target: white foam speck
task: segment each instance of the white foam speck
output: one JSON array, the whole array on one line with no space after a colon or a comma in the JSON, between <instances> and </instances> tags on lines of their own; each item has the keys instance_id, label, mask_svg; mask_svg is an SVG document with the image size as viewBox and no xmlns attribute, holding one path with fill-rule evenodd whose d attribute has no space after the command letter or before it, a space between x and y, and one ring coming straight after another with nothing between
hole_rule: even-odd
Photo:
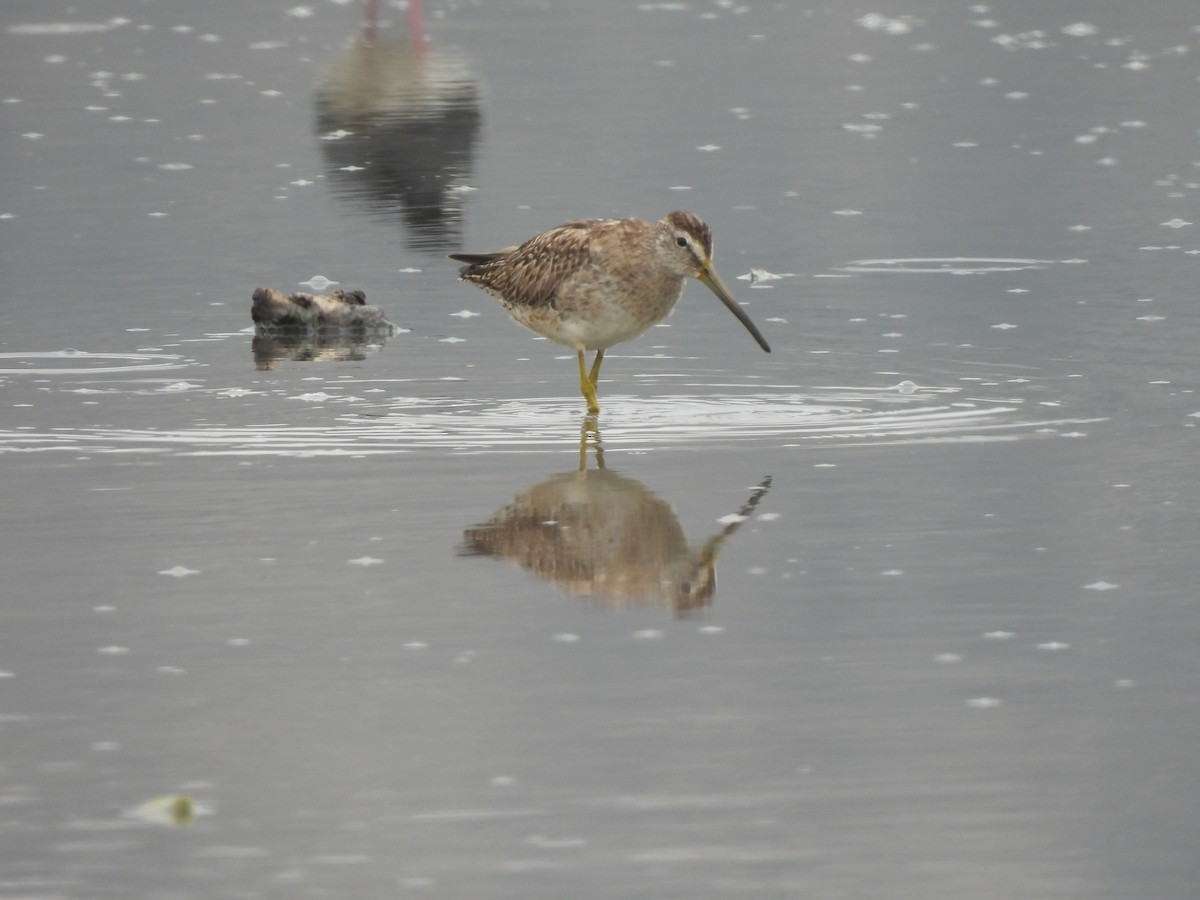
<instances>
[{"instance_id":1,"label":"white foam speck","mask_svg":"<svg viewBox=\"0 0 1200 900\"><path fill-rule=\"evenodd\" d=\"M318 291L323 290L333 285L339 284L339 282L331 280L322 275L314 275L307 281L299 283L300 286L309 287Z\"/></svg>"},{"instance_id":2,"label":"white foam speck","mask_svg":"<svg viewBox=\"0 0 1200 900\"><path fill-rule=\"evenodd\" d=\"M857 24L866 29L891 35L903 35L911 33L915 25L919 24L919 20L907 15L894 18L889 17L881 13L875 12L866 14L855 20Z\"/></svg>"},{"instance_id":3,"label":"white foam speck","mask_svg":"<svg viewBox=\"0 0 1200 900\"><path fill-rule=\"evenodd\" d=\"M180 578L187 577L195 574L199 574L199 570L194 570L181 565L177 565L169 569L159 571L157 574Z\"/></svg>"},{"instance_id":4,"label":"white foam speck","mask_svg":"<svg viewBox=\"0 0 1200 900\"><path fill-rule=\"evenodd\" d=\"M986 696L971 699L967 701L967 705L972 708L983 709L988 709L998 707L1003 702L996 698Z\"/></svg>"}]
</instances>

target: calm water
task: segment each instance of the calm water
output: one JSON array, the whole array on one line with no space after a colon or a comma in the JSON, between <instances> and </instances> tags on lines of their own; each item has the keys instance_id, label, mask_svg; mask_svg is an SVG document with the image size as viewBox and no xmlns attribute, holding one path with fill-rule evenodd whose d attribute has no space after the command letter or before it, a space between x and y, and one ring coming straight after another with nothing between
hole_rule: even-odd
<instances>
[{"instance_id":1,"label":"calm water","mask_svg":"<svg viewBox=\"0 0 1200 900\"><path fill-rule=\"evenodd\" d=\"M0 461L4 487L0 619L0 898L766 897L1191 899L1196 896L1198 694L1196 285L1200 18L1193 2L824 3L427 3L420 17L384 3L371 37L363 5L41 0L0 6ZM494 300L457 281L447 251L495 249L584 214L658 216L679 207L704 215L717 235L716 264L774 347L767 357L702 287L690 286L670 324L613 351L605 366L599 440L583 447L574 360L511 324ZM267 345L249 330L252 289L300 290L316 276L365 291L403 330L369 343Z\"/></svg>"}]
</instances>

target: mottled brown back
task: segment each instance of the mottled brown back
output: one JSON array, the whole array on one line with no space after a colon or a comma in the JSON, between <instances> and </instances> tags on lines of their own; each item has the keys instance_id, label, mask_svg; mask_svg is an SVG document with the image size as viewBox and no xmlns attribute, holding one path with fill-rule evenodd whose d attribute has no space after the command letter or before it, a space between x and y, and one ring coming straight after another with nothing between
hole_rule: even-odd
<instances>
[{"instance_id":1,"label":"mottled brown back","mask_svg":"<svg viewBox=\"0 0 1200 900\"><path fill-rule=\"evenodd\" d=\"M467 263L460 271L460 279L479 286L511 305L552 306L557 287L567 275L587 265L591 257L590 244L593 226L605 220L588 219L571 222L537 235L514 249L480 254L451 254L450 258Z\"/></svg>"}]
</instances>

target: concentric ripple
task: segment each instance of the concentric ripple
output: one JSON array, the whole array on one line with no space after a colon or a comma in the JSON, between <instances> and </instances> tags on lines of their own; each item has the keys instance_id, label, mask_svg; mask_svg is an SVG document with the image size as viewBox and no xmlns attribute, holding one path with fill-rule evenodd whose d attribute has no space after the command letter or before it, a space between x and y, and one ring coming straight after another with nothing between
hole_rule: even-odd
<instances>
[{"instance_id":1,"label":"concentric ripple","mask_svg":"<svg viewBox=\"0 0 1200 900\"><path fill-rule=\"evenodd\" d=\"M909 390L830 388L827 392L759 394L736 396L608 397L599 428L605 448L616 451L748 444L785 447L1012 441L1038 436L1079 435L1078 426L1097 419L1043 419L1017 401L960 400L948 389ZM328 426L200 426L171 430L86 427L39 432L32 430L0 430L0 452L85 451L91 454L144 452L183 456L364 456L429 450L456 453L507 452L556 452L579 443L582 421L576 401L557 398L504 401L398 398L385 405L344 408Z\"/></svg>"},{"instance_id":2,"label":"concentric ripple","mask_svg":"<svg viewBox=\"0 0 1200 900\"><path fill-rule=\"evenodd\" d=\"M0 353L0 374L49 375L101 374L168 370L181 368L191 365L191 361L179 355L158 353L99 353L69 349L54 351L29 351ZM45 360L54 361L48 365Z\"/></svg>"},{"instance_id":3,"label":"concentric ripple","mask_svg":"<svg viewBox=\"0 0 1200 900\"><path fill-rule=\"evenodd\" d=\"M872 259L851 261L844 266L838 267L838 271L863 274L876 273L895 274L944 274L967 275L1017 271L1043 268L1052 265L1055 261L1017 258L955 257L932 257L926 258Z\"/></svg>"}]
</instances>

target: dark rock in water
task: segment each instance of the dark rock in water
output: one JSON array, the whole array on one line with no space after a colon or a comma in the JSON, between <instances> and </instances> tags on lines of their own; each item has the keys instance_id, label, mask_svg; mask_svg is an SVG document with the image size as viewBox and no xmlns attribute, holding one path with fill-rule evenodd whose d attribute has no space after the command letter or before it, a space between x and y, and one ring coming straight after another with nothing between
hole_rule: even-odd
<instances>
[{"instance_id":1,"label":"dark rock in water","mask_svg":"<svg viewBox=\"0 0 1200 900\"><path fill-rule=\"evenodd\" d=\"M253 292L251 315L259 334L273 334L283 331L318 331L357 330L393 333L396 327L387 320L381 308L367 305L364 292L334 290L331 296L297 293L286 295L272 289L259 287Z\"/></svg>"}]
</instances>

